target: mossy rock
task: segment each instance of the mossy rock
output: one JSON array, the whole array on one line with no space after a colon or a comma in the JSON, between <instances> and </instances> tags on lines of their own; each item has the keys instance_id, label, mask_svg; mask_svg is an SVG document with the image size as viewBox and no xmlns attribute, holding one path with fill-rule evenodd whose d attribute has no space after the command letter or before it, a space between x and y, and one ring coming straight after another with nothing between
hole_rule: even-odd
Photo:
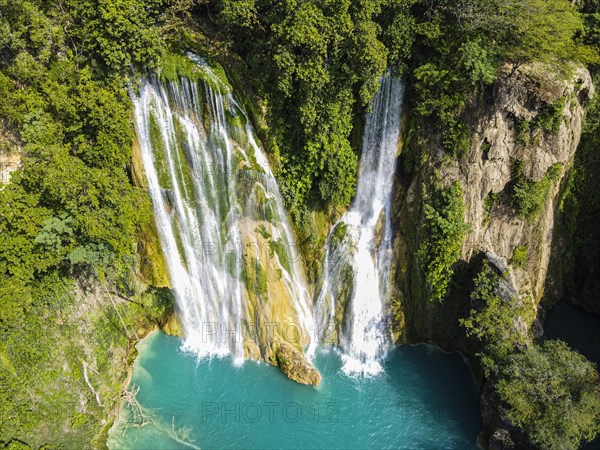
<instances>
[{"instance_id":1,"label":"mossy rock","mask_svg":"<svg viewBox=\"0 0 600 450\"><path fill-rule=\"evenodd\" d=\"M285 342L281 342L275 352L277 364L284 374L290 379L299 383L316 386L320 383L321 377L319 373L310 363L304 354L299 350Z\"/></svg>"},{"instance_id":2,"label":"mossy rock","mask_svg":"<svg viewBox=\"0 0 600 450\"><path fill-rule=\"evenodd\" d=\"M187 56L180 54L166 52L161 58L158 71L159 77L162 81L179 82L180 77L184 77L196 82L201 81L205 82L208 86L216 92L222 94L226 94L232 90L222 67L216 63L211 64L211 66L198 64Z\"/></svg>"},{"instance_id":3,"label":"mossy rock","mask_svg":"<svg viewBox=\"0 0 600 450\"><path fill-rule=\"evenodd\" d=\"M334 252L344 240L347 234L348 230L348 225L344 222L340 222L335 225L331 233L330 241Z\"/></svg>"},{"instance_id":4,"label":"mossy rock","mask_svg":"<svg viewBox=\"0 0 600 450\"><path fill-rule=\"evenodd\" d=\"M178 317L174 312L162 326L162 331L166 334L170 336L175 336L180 337L184 336L184 332Z\"/></svg>"},{"instance_id":5,"label":"mossy rock","mask_svg":"<svg viewBox=\"0 0 600 450\"><path fill-rule=\"evenodd\" d=\"M132 157L131 166L132 178L135 185L141 188L146 190L148 187L147 180L143 164L142 156L139 142L136 138L133 143L132 150Z\"/></svg>"},{"instance_id":6,"label":"mossy rock","mask_svg":"<svg viewBox=\"0 0 600 450\"><path fill-rule=\"evenodd\" d=\"M151 221L145 224L138 230L137 235L138 275L143 283L157 287L171 287L166 262L153 217Z\"/></svg>"}]
</instances>

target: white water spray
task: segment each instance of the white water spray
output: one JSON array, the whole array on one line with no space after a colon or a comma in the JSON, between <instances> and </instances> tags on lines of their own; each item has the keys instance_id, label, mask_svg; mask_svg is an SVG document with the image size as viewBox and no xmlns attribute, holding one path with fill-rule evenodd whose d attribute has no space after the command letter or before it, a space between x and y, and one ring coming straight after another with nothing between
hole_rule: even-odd
<instances>
[{"instance_id":1,"label":"white water spray","mask_svg":"<svg viewBox=\"0 0 600 450\"><path fill-rule=\"evenodd\" d=\"M323 284L315 299L319 318L318 331L322 340L336 342L343 352L344 370L347 374L375 375L382 370L380 360L392 343L391 331L387 321L389 313L386 308L389 302L390 269L392 254L392 232L390 212L395 163L398 148L404 89L401 81L388 75L382 79L380 90L374 100L372 112L368 113L366 119L356 196L349 211L335 224L328 238Z\"/></svg>"},{"instance_id":2,"label":"white water spray","mask_svg":"<svg viewBox=\"0 0 600 450\"><path fill-rule=\"evenodd\" d=\"M175 82L163 82L154 78L143 82L139 94L134 96L136 130L160 239L177 305L185 332L184 347L202 357L232 355L239 361L250 352L255 357L269 345L269 339L260 337L266 327L265 318L282 319L294 324L308 340L313 326L309 295L279 191L265 156L257 143L249 121L233 97L228 86L196 55L188 55L196 64L205 81L196 82L183 77ZM264 313L271 300L287 307L278 317ZM259 232L266 236L259 241Z\"/></svg>"}]
</instances>

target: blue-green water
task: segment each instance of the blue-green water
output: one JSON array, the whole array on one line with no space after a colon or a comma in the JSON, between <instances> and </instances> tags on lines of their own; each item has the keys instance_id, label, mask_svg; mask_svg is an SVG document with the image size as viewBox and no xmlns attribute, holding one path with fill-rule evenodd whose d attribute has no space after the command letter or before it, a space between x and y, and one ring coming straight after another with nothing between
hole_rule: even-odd
<instances>
[{"instance_id":1,"label":"blue-green water","mask_svg":"<svg viewBox=\"0 0 600 450\"><path fill-rule=\"evenodd\" d=\"M156 333L144 341L134 368L129 390L139 387L136 398L140 408L124 405L120 421L111 431L108 444L111 449L234 448L386 448L435 449L476 449L476 438L482 427L478 405L478 393L469 369L457 354L445 354L430 346L402 346L391 352L384 365L385 370L380 376L366 379L351 379L342 373L339 355L332 349L318 349L315 362L324 379L317 388L299 385L285 378L278 369L262 363L247 361L240 367L234 367L229 358L198 362L194 356L181 352L179 339Z\"/></svg>"}]
</instances>

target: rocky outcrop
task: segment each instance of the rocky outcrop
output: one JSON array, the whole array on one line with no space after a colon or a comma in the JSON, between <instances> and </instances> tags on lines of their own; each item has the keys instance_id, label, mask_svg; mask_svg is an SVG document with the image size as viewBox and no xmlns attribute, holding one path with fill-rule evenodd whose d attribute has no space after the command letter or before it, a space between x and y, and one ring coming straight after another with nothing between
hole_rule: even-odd
<instances>
[{"instance_id":1,"label":"rocky outcrop","mask_svg":"<svg viewBox=\"0 0 600 450\"><path fill-rule=\"evenodd\" d=\"M408 340L427 340L447 348L457 348L460 333L456 331L456 319L468 311L458 303L459 297L468 295L469 262L477 255L488 252L507 262L519 297L535 311L543 294L551 251L555 216L560 205L561 187L570 168L580 138L586 105L593 94L593 85L588 71L577 66L567 80L539 65L523 67L511 76L506 71L489 91L472 100L462 119L469 124L473 133L469 152L462 158L449 157L436 136L422 136L419 163L410 173L406 173L407 160L416 156L403 154L400 161L395 206L397 229L394 251L397 262L396 280L402 294ZM433 189L432 182L447 187L458 181L462 189L465 211L464 221L469 224L470 229L463 243L449 296L458 298L431 306L424 296L423 276L416 260L417 230L422 212L424 200ZM547 192L542 189L541 209L528 217L519 211L511 197L517 175L532 185L551 178ZM553 111L553 128L549 124L551 114L547 111ZM519 167L521 173L515 174L515 166ZM558 174L552 178L550 172Z\"/></svg>"},{"instance_id":2,"label":"rocky outcrop","mask_svg":"<svg viewBox=\"0 0 600 450\"><path fill-rule=\"evenodd\" d=\"M480 439L486 448L499 450L504 449L531 448L531 446L525 433L505 418L502 409L504 405L496 388L494 373L490 373L482 388L480 408L482 418L484 425L484 431ZM504 260L490 253L484 253L483 259L499 277L495 292L501 301L515 309L525 306L522 301L515 286L515 282ZM523 335L530 331L530 337L540 337L543 331L538 319L535 319L531 325L515 312L512 326ZM480 351L475 342L473 351ZM477 306L471 303L471 309ZM513 303L513 299L521 300ZM470 341L477 342L476 338Z\"/></svg>"},{"instance_id":3,"label":"rocky outcrop","mask_svg":"<svg viewBox=\"0 0 600 450\"><path fill-rule=\"evenodd\" d=\"M494 87L492 109L482 117L473 117L477 129L471 151L466 162L446 171L445 176L460 180L463 186L466 208L466 222L473 227L463 247L463 258L468 259L479 251L489 251L509 261L514 257L515 250L523 245L526 249L526 259L519 265L511 264L519 295L530 295L536 304L541 300L549 262L554 224L561 183L570 167L580 138L585 111L585 105L594 91L589 73L583 69L576 69L570 80L562 80L542 66L534 66L524 69L511 78L504 78ZM545 201L539 218L531 220L521 217L511 208L501 204L497 204L486 207L486 198L504 193L514 177L512 170L514 161L522 161L523 172L528 179L539 183L554 165L559 164L562 168L560 177L552 185ZM543 108L564 101L558 131L547 132L539 128L530 130L528 137L519 132L519 127L531 123L543 113Z\"/></svg>"},{"instance_id":4,"label":"rocky outcrop","mask_svg":"<svg viewBox=\"0 0 600 450\"><path fill-rule=\"evenodd\" d=\"M308 360L303 352L284 342L281 342L278 346L276 352L276 358L277 364L287 377L299 383L316 386L320 383L321 378L319 373Z\"/></svg>"},{"instance_id":5,"label":"rocky outcrop","mask_svg":"<svg viewBox=\"0 0 600 450\"><path fill-rule=\"evenodd\" d=\"M247 357L254 359L261 359L279 367L289 378L304 384L318 384L319 380L314 378L314 374L318 374L301 350L310 342L311 338L300 318L294 302L303 301L294 297L296 293L290 286L291 280L284 266L294 264L294 261L286 260L286 249L278 249L277 228L268 222L246 219L242 227L244 253L242 262L245 284L242 294L248 309L249 321L243 324L244 351Z\"/></svg>"},{"instance_id":6,"label":"rocky outcrop","mask_svg":"<svg viewBox=\"0 0 600 450\"><path fill-rule=\"evenodd\" d=\"M153 81L142 89L135 107L139 142L133 143L131 177L134 184L148 190L152 199L156 224L148 223L138 231L138 281L157 287L168 285L166 259L172 288L178 301L181 323L186 334L216 348L226 341L228 349L237 357L243 356L277 365L277 343L282 341L300 352L311 341L310 297L278 189L263 152L256 144L245 115L236 101L227 94L232 90L218 65L210 67L200 57L190 56L194 63L183 57L175 57L170 71L164 64L160 79L167 78L171 83ZM208 337L203 328L209 321L221 335ZM188 90L197 91L198 95L187 95ZM199 77L206 83L196 85ZM166 258L162 258L161 241Z\"/></svg>"},{"instance_id":7,"label":"rocky outcrop","mask_svg":"<svg viewBox=\"0 0 600 450\"><path fill-rule=\"evenodd\" d=\"M511 76L507 70L490 89L470 101L462 118L473 132L469 150L463 157L450 157L442 146L440 137L416 126L400 158L395 198L396 232L394 243L394 255L397 263L395 277L405 319L405 334L409 342L427 341L448 350L460 350L472 357L476 374L483 385L481 408L485 426L484 445L490 448L527 448L527 440L520 430L503 419L500 402L492 380L486 379L474 356L482 350L479 344L467 339L458 319L468 316L471 306L469 300L482 259L486 259L506 280L497 290L508 298L516 298L522 314L515 318L519 329L531 338L540 337L543 332L540 323L540 302L546 289L552 289L552 283L547 282L555 228L567 179L581 135L586 106L594 93L591 77L585 68L574 67L566 79L541 65L523 67ZM437 189L444 189L459 182L464 202L464 221L469 225L447 294L441 302L428 300L427 288L417 254L421 237L418 231L423 219L424 205Z\"/></svg>"},{"instance_id":8,"label":"rocky outcrop","mask_svg":"<svg viewBox=\"0 0 600 450\"><path fill-rule=\"evenodd\" d=\"M502 404L500 398L494 387L494 383L487 381L483 387L481 397L481 414L484 424L485 430L480 439L485 447L491 450L501 450L531 448L526 435L517 427L502 418L498 406Z\"/></svg>"},{"instance_id":9,"label":"rocky outcrop","mask_svg":"<svg viewBox=\"0 0 600 450\"><path fill-rule=\"evenodd\" d=\"M171 336L176 336L180 337L183 336L184 332L177 315L174 312L166 321L161 328L164 333Z\"/></svg>"}]
</instances>

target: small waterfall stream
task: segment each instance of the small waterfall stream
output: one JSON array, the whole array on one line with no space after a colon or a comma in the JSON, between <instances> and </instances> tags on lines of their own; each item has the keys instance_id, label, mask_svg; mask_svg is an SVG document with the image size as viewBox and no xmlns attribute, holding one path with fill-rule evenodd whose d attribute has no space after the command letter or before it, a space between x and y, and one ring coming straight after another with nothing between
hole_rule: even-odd
<instances>
[{"instance_id":1,"label":"small waterfall stream","mask_svg":"<svg viewBox=\"0 0 600 450\"><path fill-rule=\"evenodd\" d=\"M366 118L356 196L349 211L334 225L327 241L326 259L322 286L316 296L316 306L318 317L318 334L323 341L337 343L343 351L344 371L349 374L373 375L382 370L379 360L392 343L391 331L387 323L390 277L392 230L390 212L394 171L399 139L404 87L400 80L388 75L382 79L380 90L373 102L373 108Z\"/></svg>"},{"instance_id":2,"label":"small waterfall stream","mask_svg":"<svg viewBox=\"0 0 600 450\"><path fill-rule=\"evenodd\" d=\"M198 81L182 77L175 81L163 81L153 78L144 81L138 95L133 94L137 135L160 238L172 286L186 336L184 346L200 356L232 355L239 360L245 356L269 359L278 340L284 339L298 347L308 345L313 326L309 295L279 191L265 155L257 144L250 122L232 95L229 86L201 58L190 54L189 58L197 64Z\"/></svg>"}]
</instances>

